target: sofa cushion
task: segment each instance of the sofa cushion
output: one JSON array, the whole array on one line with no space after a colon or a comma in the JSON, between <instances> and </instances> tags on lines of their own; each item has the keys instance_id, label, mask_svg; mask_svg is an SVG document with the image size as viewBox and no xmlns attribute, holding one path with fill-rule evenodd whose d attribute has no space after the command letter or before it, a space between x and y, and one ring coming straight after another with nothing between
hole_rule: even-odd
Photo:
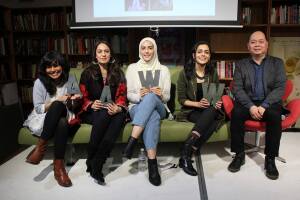
<instances>
[{"instance_id":1,"label":"sofa cushion","mask_svg":"<svg viewBox=\"0 0 300 200\"><path fill-rule=\"evenodd\" d=\"M193 123L187 122L179 122L166 120L162 120L161 127L161 131L159 141L162 142L180 142L185 140L190 133L190 131L193 127ZM88 124L81 124L81 126L74 136L70 138L69 142L75 144L84 144L89 142L90 135L92 126ZM28 128L24 127L20 129L18 137L18 143L28 145L36 144L38 139L37 137L33 136ZM229 131L228 128L228 124L223 124L219 130L212 135L208 142L212 142L221 141L227 140L229 136L228 135ZM127 123L123 131L120 135L117 141L119 143L126 143L131 133L132 127L131 123Z\"/></svg>"}]
</instances>

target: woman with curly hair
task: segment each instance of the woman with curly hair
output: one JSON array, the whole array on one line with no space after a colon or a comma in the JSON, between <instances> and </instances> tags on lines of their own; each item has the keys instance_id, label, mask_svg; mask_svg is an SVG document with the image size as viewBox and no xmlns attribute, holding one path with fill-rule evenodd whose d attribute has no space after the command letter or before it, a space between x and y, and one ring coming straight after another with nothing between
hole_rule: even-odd
<instances>
[{"instance_id":1,"label":"woman with curly hair","mask_svg":"<svg viewBox=\"0 0 300 200\"><path fill-rule=\"evenodd\" d=\"M64 158L68 136L75 133L78 127L73 123L69 122L74 119L74 115L66 106L67 99L77 99L82 97L78 89L78 94L71 95L69 88L74 87L78 88L78 84L74 76L69 75L69 71L70 69L67 63L61 54L52 50L44 55L39 66L38 79L35 81L33 89L33 97L34 111L39 115L45 115L44 123L41 130L34 131L33 133L39 137L37 145L26 158L26 162L33 164L39 164L43 158L45 153L47 144L50 139L54 137L54 160L53 164L54 168L54 176L60 186L68 187L72 185L72 183L66 172L64 164ZM29 120L29 123L34 123Z\"/></svg>"}]
</instances>

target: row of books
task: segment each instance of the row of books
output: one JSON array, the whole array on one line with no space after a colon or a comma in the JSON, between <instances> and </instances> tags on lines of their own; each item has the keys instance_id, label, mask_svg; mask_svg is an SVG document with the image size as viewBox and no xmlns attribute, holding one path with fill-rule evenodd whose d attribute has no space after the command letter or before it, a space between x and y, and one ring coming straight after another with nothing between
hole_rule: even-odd
<instances>
[{"instance_id":1,"label":"row of books","mask_svg":"<svg viewBox=\"0 0 300 200\"><path fill-rule=\"evenodd\" d=\"M216 62L217 71L219 79L232 79L233 77L234 72L235 68L235 63L234 61L224 60L220 60Z\"/></svg>"},{"instance_id":2,"label":"row of books","mask_svg":"<svg viewBox=\"0 0 300 200\"><path fill-rule=\"evenodd\" d=\"M249 7L244 7L242 11L242 14L243 24L250 24L251 22L251 8Z\"/></svg>"},{"instance_id":3,"label":"row of books","mask_svg":"<svg viewBox=\"0 0 300 200\"><path fill-rule=\"evenodd\" d=\"M28 104L26 103L33 103L33 87L28 85L22 85L19 87L22 101L22 103Z\"/></svg>"},{"instance_id":4,"label":"row of books","mask_svg":"<svg viewBox=\"0 0 300 200\"><path fill-rule=\"evenodd\" d=\"M65 53L64 40L63 38L44 38L40 39L19 39L15 40L15 47L16 55L21 56L40 56L44 54L44 53L48 51L55 50L62 53L63 54Z\"/></svg>"},{"instance_id":5,"label":"row of books","mask_svg":"<svg viewBox=\"0 0 300 200\"><path fill-rule=\"evenodd\" d=\"M67 27L70 27L71 23L73 19L72 16L73 16L72 13L67 13L66 18L66 23Z\"/></svg>"},{"instance_id":6,"label":"row of books","mask_svg":"<svg viewBox=\"0 0 300 200\"><path fill-rule=\"evenodd\" d=\"M286 5L282 5L277 7L273 7L271 11L271 24L300 24L300 6L299 4L295 4L293 5L288 6Z\"/></svg>"},{"instance_id":7,"label":"row of books","mask_svg":"<svg viewBox=\"0 0 300 200\"><path fill-rule=\"evenodd\" d=\"M18 64L17 65L17 78L20 79L35 79L37 75L37 68L38 64L34 63L20 63Z\"/></svg>"},{"instance_id":8,"label":"row of books","mask_svg":"<svg viewBox=\"0 0 300 200\"><path fill-rule=\"evenodd\" d=\"M127 36L121 36L115 35L110 38L105 36L101 37L87 37L89 38L82 37L78 37L67 35L68 51L68 55L92 55L96 45L97 41L102 40L106 40L111 43L114 53L119 54L128 54L127 45ZM51 50L55 50L61 52L62 54L66 54L65 46L64 42L64 38L49 38L32 39L15 39L15 47L16 55L25 56L41 56L46 52ZM0 37L0 48L4 43L4 38L2 41ZM0 54L1 56L1 49Z\"/></svg>"},{"instance_id":9,"label":"row of books","mask_svg":"<svg viewBox=\"0 0 300 200\"><path fill-rule=\"evenodd\" d=\"M30 13L32 14L22 14L13 16L14 25L13 27L15 31L55 31L64 30L64 29L66 25L66 16L62 13L39 14L34 14Z\"/></svg>"},{"instance_id":10,"label":"row of books","mask_svg":"<svg viewBox=\"0 0 300 200\"><path fill-rule=\"evenodd\" d=\"M5 41L3 37L0 37L0 55L4 56L5 54L6 56L6 46Z\"/></svg>"},{"instance_id":11,"label":"row of books","mask_svg":"<svg viewBox=\"0 0 300 200\"><path fill-rule=\"evenodd\" d=\"M114 35L110 38L104 35L103 36L95 37L77 37L73 35L67 35L68 49L68 54L75 55L77 54L82 55L93 55L93 52L95 48L97 41L101 40L105 40L109 42L112 46L114 53L121 54L126 54L128 53L127 44L127 37L125 36Z\"/></svg>"}]
</instances>

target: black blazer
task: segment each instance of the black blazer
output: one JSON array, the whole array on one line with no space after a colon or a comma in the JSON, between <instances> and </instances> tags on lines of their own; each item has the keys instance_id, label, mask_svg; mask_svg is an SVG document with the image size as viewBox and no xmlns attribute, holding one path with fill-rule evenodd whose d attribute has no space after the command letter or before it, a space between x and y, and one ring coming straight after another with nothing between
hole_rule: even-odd
<instances>
[{"instance_id":1,"label":"black blazer","mask_svg":"<svg viewBox=\"0 0 300 200\"><path fill-rule=\"evenodd\" d=\"M263 102L269 105L276 103L282 103L281 99L284 94L285 89L286 77L283 61L279 58L270 56L266 56L264 65L263 80L264 86L264 90L266 94L266 98ZM249 109L254 105L251 99L254 90L255 72L251 62L253 62L252 58L250 57L245 59L239 60L236 64L234 75L233 93L236 101L237 101L241 104Z\"/></svg>"}]
</instances>

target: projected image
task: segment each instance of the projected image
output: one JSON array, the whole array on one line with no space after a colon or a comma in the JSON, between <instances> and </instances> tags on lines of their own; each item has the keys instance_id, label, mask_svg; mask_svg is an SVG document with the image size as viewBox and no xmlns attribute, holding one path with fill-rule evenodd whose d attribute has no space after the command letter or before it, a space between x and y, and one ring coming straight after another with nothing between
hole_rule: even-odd
<instances>
[{"instance_id":1,"label":"projected image","mask_svg":"<svg viewBox=\"0 0 300 200\"><path fill-rule=\"evenodd\" d=\"M125 10L128 11L145 11L149 10L149 0L125 0Z\"/></svg>"},{"instance_id":2,"label":"projected image","mask_svg":"<svg viewBox=\"0 0 300 200\"><path fill-rule=\"evenodd\" d=\"M173 9L173 0L125 0L125 11L156 11L169 10L169 11Z\"/></svg>"},{"instance_id":3,"label":"projected image","mask_svg":"<svg viewBox=\"0 0 300 200\"><path fill-rule=\"evenodd\" d=\"M239 26L239 0L159 0L84 0L73 0L75 3L75 19L74 28L77 28L81 26L88 26L92 28L103 27L142 27L157 26L166 27L170 26L185 27L214 26L229 26L227 25Z\"/></svg>"},{"instance_id":4,"label":"projected image","mask_svg":"<svg viewBox=\"0 0 300 200\"><path fill-rule=\"evenodd\" d=\"M173 0L152 0L150 4L150 10L172 10L173 8Z\"/></svg>"}]
</instances>

